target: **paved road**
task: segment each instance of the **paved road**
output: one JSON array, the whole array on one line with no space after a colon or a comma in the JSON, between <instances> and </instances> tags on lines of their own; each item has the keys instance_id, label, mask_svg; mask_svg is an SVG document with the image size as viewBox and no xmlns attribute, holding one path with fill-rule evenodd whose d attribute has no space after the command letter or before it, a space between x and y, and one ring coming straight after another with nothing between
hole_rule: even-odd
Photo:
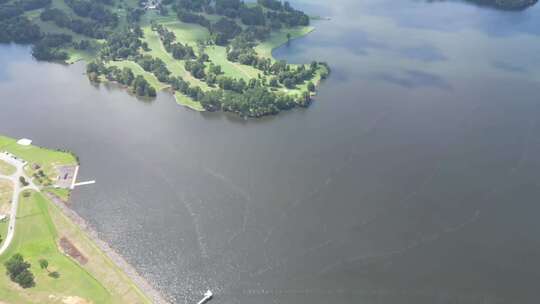
<instances>
[{"instance_id":1,"label":"paved road","mask_svg":"<svg viewBox=\"0 0 540 304\"><path fill-rule=\"evenodd\" d=\"M5 179L10 180L13 184L13 192L10 215L9 221L8 232L0 249L0 256L6 251L10 244L14 236L16 223L16 217L17 213L20 194L23 190L31 189L39 191L39 188L34 185L31 181L31 179L26 176L23 169L26 163L20 159L16 159L12 156L4 153L0 153L0 159L10 164L16 168L16 172L10 176L2 175L0 173L0 179ZM25 187L21 187L19 180L19 176L23 176L31 185Z\"/></svg>"}]
</instances>

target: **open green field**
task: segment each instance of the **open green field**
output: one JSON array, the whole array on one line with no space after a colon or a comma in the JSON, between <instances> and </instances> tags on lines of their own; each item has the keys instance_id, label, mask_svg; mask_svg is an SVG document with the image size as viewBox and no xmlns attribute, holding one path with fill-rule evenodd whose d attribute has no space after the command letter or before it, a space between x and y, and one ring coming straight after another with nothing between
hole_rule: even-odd
<instances>
[{"instance_id":1,"label":"open green field","mask_svg":"<svg viewBox=\"0 0 540 304\"><path fill-rule=\"evenodd\" d=\"M247 83L250 79L257 78L259 74L262 74L262 72L251 66L241 64L229 61L227 58L226 48L222 46L213 45L206 48L205 52L209 55L210 61L216 65L220 65L224 75L238 79L243 78Z\"/></svg>"},{"instance_id":2,"label":"open green field","mask_svg":"<svg viewBox=\"0 0 540 304\"><path fill-rule=\"evenodd\" d=\"M60 188L49 187L47 187L41 190L51 193L55 195L64 201L68 201L70 197L70 192L72 192L68 189Z\"/></svg>"},{"instance_id":3,"label":"open green field","mask_svg":"<svg viewBox=\"0 0 540 304\"><path fill-rule=\"evenodd\" d=\"M47 209L52 222L57 231L59 236L66 237L88 260L81 270L87 273L103 286L110 294L110 303L132 303L136 304L151 303L151 302L124 272L106 256L104 252L100 250L81 228L71 221L58 207L47 200ZM103 302L93 302L97 304Z\"/></svg>"},{"instance_id":4,"label":"open green field","mask_svg":"<svg viewBox=\"0 0 540 304\"><path fill-rule=\"evenodd\" d=\"M15 139L3 136L0 135L0 151L7 151L29 162L37 163L43 166L54 164L74 164L78 162L73 154L69 153L41 148L33 145L27 146L18 145Z\"/></svg>"},{"instance_id":5,"label":"open green field","mask_svg":"<svg viewBox=\"0 0 540 304\"><path fill-rule=\"evenodd\" d=\"M15 236L13 241L8 249L0 259L2 264L11 256L16 253L22 254L26 260L32 264L31 270L35 277L36 286L28 289L22 289L12 282L4 272L0 276L0 298L11 303L58 303L69 297L77 297L97 303L112 303L112 296L106 289L75 262L61 253L58 249L56 242L58 236L57 231L50 218L47 205L48 203L41 194L33 192L29 198L21 197ZM40 269L38 260L42 258L47 259L49 263L49 270L59 272L60 277L56 279L48 276L48 271Z\"/></svg>"},{"instance_id":6,"label":"open green field","mask_svg":"<svg viewBox=\"0 0 540 304\"><path fill-rule=\"evenodd\" d=\"M179 21L173 12L171 12L166 16L162 16L158 14L154 11L148 11L143 17L142 21L143 27L150 26L150 22L154 21L165 26L170 30L173 31L176 36L177 40L185 44L186 43L195 48L197 41L206 41L210 39L210 34L207 29L199 25L195 24L186 23Z\"/></svg>"},{"instance_id":7,"label":"open green field","mask_svg":"<svg viewBox=\"0 0 540 304\"><path fill-rule=\"evenodd\" d=\"M11 175L16 172L16 168L2 160L0 160L0 174L3 175Z\"/></svg>"},{"instance_id":8,"label":"open green field","mask_svg":"<svg viewBox=\"0 0 540 304\"><path fill-rule=\"evenodd\" d=\"M32 176L35 170L33 169L34 165L38 165L45 175L52 179L56 177L57 172L56 171L55 166L60 165L73 165L77 164L77 160L73 154L69 153L41 148L33 145L27 146L18 145L14 139L0 135L0 151L7 151L27 161L31 165L24 168L28 176Z\"/></svg>"}]
</instances>

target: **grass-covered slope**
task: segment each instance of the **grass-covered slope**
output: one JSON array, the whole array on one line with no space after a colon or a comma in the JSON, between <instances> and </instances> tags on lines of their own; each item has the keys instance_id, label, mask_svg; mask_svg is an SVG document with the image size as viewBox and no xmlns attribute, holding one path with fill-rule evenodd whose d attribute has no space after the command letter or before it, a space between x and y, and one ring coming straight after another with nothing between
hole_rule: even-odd
<instances>
[{"instance_id":1,"label":"grass-covered slope","mask_svg":"<svg viewBox=\"0 0 540 304\"><path fill-rule=\"evenodd\" d=\"M15 236L8 250L0 258L2 264L11 256L16 253L22 254L24 258L32 264L31 270L35 277L36 287L21 290L19 286L10 281L9 277L2 272L0 276L0 298L10 303L56 303L64 301L70 297L76 297L97 303L112 303L112 295L95 279L74 261L67 257L59 251L56 241L59 236L49 214L49 204L41 194L33 192L29 197L21 197ZM48 260L50 272L56 271L60 274L59 278L51 278L47 270L40 269L38 260L43 258Z\"/></svg>"}]
</instances>

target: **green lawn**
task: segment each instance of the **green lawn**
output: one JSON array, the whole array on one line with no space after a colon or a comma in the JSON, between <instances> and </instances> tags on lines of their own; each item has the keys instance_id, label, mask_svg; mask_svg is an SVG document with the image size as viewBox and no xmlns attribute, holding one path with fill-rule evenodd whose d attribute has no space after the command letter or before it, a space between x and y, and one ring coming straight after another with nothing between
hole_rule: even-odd
<instances>
[{"instance_id":1,"label":"green lawn","mask_svg":"<svg viewBox=\"0 0 540 304\"><path fill-rule=\"evenodd\" d=\"M146 26L150 26L150 20L152 20L167 27L170 30L175 33L177 41L188 44L195 47L198 41L205 41L210 39L210 34L207 29L199 25L186 23L179 21L174 13L171 13L167 16L162 16L158 15L155 11L151 11L146 13L143 17L143 22Z\"/></svg>"},{"instance_id":2,"label":"green lawn","mask_svg":"<svg viewBox=\"0 0 540 304\"><path fill-rule=\"evenodd\" d=\"M76 296L97 303L113 303L112 296L105 288L74 261L60 252L56 242L58 235L49 215L47 201L41 194L34 192L27 198L21 196L16 227L16 233L11 245L0 259L2 264L11 256L16 253L22 254L26 260L32 264L31 271L35 275L36 287L20 290L16 284L12 283L4 271L0 271L0 298L11 303L58 303L57 298ZM49 277L47 271L40 269L38 261L42 258L47 259L49 263L49 271L59 271L60 277L56 279Z\"/></svg>"},{"instance_id":3,"label":"green lawn","mask_svg":"<svg viewBox=\"0 0 540 304\"><path fill-rule=\"evenodd\" d=\"M175 99L178 104L185 106L196 111L202 112L206 111L205 110L201 104L186 96L179 92L175 92Z\"/></svg>"},{"instance_id":4,"label":"green lawn","mask_svg":"<svg viewBox=\"0 0 540 304\"><path fill-rule=\"evenodd\" d=\"M69 153L42 148L33 145L27 146L23 146L16 143L16 139L11 138L0 135L0 151L7 151L29 162L36 163L41 165L52 164L74 164L78 162L73 154Z\"/></svg>"},{"instance_id":5,"label":"green lawn","mask_svg":"<svg viewBox=\"0 0 540 304\"><path fill-rule=\"evenodd\" d=\"M0 160L0 174L5 175L11 175L16 172L16 168L10 164L2 160Z\"/></svg>"},{"instance_id":6,"label":"green lawn","mask_svg":"<svg viewBox=\"0 0 540 304\"><path fill-rule=\"evenodd\" d=\"M95 51L88 51L80 50L72 48L69 48L65 50L68 54L69 58L67 61L68 64L72 64L79 61L83 60L87 62L88 62L92 61L95 57L96 56Z\"/></svg>"},{"instance_id":7,"label":"green lawn","mask_svg":"<svg viewBox=\"0 0 540 304\"><path fill-rule=\"evenodd\" d=\"M202 90L209 90L208 85L204 82L200 80L193 77L190 73L185 70L183 60L177 60L172 57L164 48L157 33L151 30L150 26L145 26L143 29L144 35L144 39L148 44L150 51L145 53L155 57L159 58L164 61L167 67L172 74L181 77L195 86L199 86Z\"/></svg>"},{"instance_id":8,"label":"green lawn","mask_svg":"<svg viewBox=\"0 0 540 304\"><path fill-rule=\"evenodd\" d=\"M210 35L207 29L199 25L193 24L184 23L180 21L176 20L177 21L167 22L163 23L168 29L174 32L176 36L178 41L181 41L188 44L192 46L196 46L197 41L205 41L210 39Z\"/></svg>"},{"instance_id":9,"label":"green lawn","mask_svg":"<svg viewBox=\"0 0 540 304\"><path fill-rule=\"evenodd\" d=\"M68 201L70 197L70 190L68 189L58 188L50 187L46 187L48 188L44 188L43 191L46 191L51 193L57 196L63 200L64 201Z\"/></svg>"},{"instance_id":10,"label":"green lawn","mask_svg":"<svg viewBox=\"0 0 540 304\"><path fill-rule=\"evenodd\" d=\"M283 29L278 31L272 32L269 38L265 41L255 47L256 52L261 56L273 59L272 55L272 51L282 45L287 43L287 33L291 34L291 39L295 39L306 35L310 33L314 30L314 27L309 26L305 27L296 27L288 29Z\"/></svg>"},{"instance_id":11,"label":"green lawn","mask_svg":"<svg viewBox=\"0 0 540 304\"><path fill-rule=\"evenodd\" d=\"M57 174L55 166L60 165L72 165L78 162L73 154L69 153L41 148L33 145L28 146L24 146L17 144L15 139L3 136L0 135L0 151L7 151L25 160L30 164L38 164L44 172L49 178L54 179ZM34 172L32 166L25 166L25 172L30 176L32 176Z\"/></svg>"},{"instance_id":12,"label":"green lawn","mask_svg":"<svg viewBox=\"0 0 540 304\"><path fill-rule=\"evenodd\" d=\"M221 66L222 70L226 76L232 77L238 79L243 78L246 82L253 78L257 78L258 74L262 74L262 72L254 67L233 62L229 61L227 58L226 48L222 46L213 45L206 48L205 51L209 56L211 62L217 65Z\"/></svg>"}]
</instances>

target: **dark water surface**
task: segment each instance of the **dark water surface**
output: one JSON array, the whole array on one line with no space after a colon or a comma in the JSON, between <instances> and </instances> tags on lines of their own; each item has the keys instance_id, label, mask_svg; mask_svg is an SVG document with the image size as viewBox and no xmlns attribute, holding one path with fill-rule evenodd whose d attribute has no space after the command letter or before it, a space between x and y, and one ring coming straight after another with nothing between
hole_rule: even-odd
<instances>
[{"instance_id":1,"label":"dark water surface","mask_svg":"<svg viewBox=\"0 0 540 304\"><path fill-rule=\"evenodd\" d=\"M276 51L276 56L303 63L312 58L328 61L333 68L332 77L324 84L313 106L264 120L247 122L219 114L199 114L175 105L173 98L164 92L153 102L140 101L119 89L91 86L83 74L83 65L66 66L34 62L25 46L0 46L0 134L33 139L36 144L73 150L82 160L81 179L97 179L96 185L79 188L73 193L74 208L96 228L103 237L149 279L177 303L195 303L208 287L217 294L212 303L317 303L426 303L538 303L540 275L540 68L540 5L521 12L500 12L457 2L315 0L299 4L311 14L331 17L332 21L318 21L315 33Z\"/></svg>"}]
</instances>

